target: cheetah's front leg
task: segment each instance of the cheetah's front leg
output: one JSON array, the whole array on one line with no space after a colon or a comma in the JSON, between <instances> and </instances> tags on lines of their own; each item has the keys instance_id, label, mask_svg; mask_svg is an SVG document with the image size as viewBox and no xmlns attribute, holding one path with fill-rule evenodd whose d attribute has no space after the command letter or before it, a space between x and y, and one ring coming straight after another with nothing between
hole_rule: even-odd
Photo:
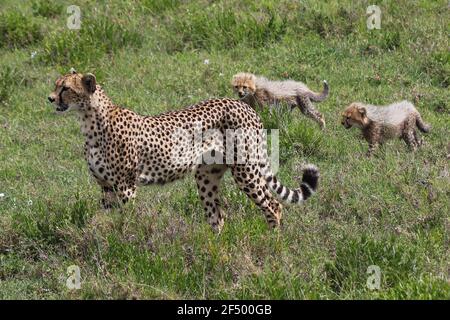
<instances>
[{"instance_id":1,"label":"cheetah's front leg","mask_svg":"<svg viewBox=\"0 0 450 320\"><path fill-rule=\"evenodd\" d=\"M417 147L420 147L423 143L423 139L421 139L418 135L416 130L413 130L413 133Z\"/></svg>"},{"instance_id":2,"label":"cheetah's front leg","mask_svg":"<svg viewBox=\"0 0 450 320\"><path fill-rule=\"evenodd\" d=\"M132 199L136 197L136 186L134 185L130 185L127 184L123 185L119 185L118 190L115 194L116 194L116 198L123 204L127 203L130 199Z\"/></svg>"},{"instance_id":3,"label":"cheetah's front leg","mask_svg":"<svg viewBox=\"0 0 450 320\"><path fill-rule=\"evenodd\" d=\"M367 157L371 157L382 141L382 130L380 126L376 125L372 127L367 131L364 131L364 135L366 139L366 140L369 144L369 148L366 155Z\"/></svg>"},{"instance_id":4,"label":"cheetah's front leg","mask_svg":"<svg viewBox=\"0 0 450 320\"><path fill-rule=\"evenodd\" d=\"M369 148L366 154L367 157L371 157L374 153L377 148L378 148L379 144L380 143L374 142L369 142Z\"/></svg>"},{"instance_id":5,"label":"cheetah's front leg","mask_svg":"<svg viewBox=\"0 0 450 320\"><path fill-rule=\"evenodd\" d=\"M136 194L136 185L120 185L116 187L102 187L103 194L102 203L104 209L110 209L120 207L120 205L127 203L130 199L135 198Z\"/></svg>"},{"instance_id":6,"label":"cheetah's front leg","mask_svg":"<svg viewBox=\"0 0 450 320\"><path fill-rule=\"evenodd\" d=\"M102 190L103 196L101 201L102 205L103 208L107 210L112 209L112 208L117 206L117 204L115 200L114 191L112 187L110 187L102 186Z\"/></svg>"},{"instance_id":7,"label":"cheetah's front leg","mask_svg":"<svg viewBox=\"0 0 450 320\"><path fill-rule=\"evenodd\" d=\"M419 144L417 141L416 136L418 134L415 134L414 130L410 130L403 135L403 139L410 149L410 150L415 151L416 151Z\"/></svg>"}]
</instances>

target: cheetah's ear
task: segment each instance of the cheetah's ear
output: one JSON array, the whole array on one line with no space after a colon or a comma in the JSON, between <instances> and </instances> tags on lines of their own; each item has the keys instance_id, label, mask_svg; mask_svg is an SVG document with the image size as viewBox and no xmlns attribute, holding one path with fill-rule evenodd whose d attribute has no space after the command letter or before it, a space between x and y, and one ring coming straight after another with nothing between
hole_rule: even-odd
<instances>
[{"instance_id":1,"label":"cheetah's ear","mask_svg":"<svg viewBox=\"0 0 450 320\"><path fill-rule=\"evenodd\" d=\"M96 88L96 78L93 74L89 73L86 74L82 76L82 83L85 89L91 94L92 94L95 92Z\"/></svg>"},{"instance_id":2,"label":"cheetah's ear","mask_svg":"<svg viewBox=\"0 0 450 320\"><path fill-rule=\"evenodd\" d=\"M365 116L366 114L366 108L362 106L359 106L358 108L358 112L362 115L360 116Z\"/></svg>"}]
</instances>

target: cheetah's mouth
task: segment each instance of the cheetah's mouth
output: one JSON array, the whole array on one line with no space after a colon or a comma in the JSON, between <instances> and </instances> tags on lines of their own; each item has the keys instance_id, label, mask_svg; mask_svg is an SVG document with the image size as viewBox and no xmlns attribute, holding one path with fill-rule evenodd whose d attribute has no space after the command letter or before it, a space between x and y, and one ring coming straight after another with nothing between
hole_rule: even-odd
<instances>
[{"instance_id":1,"label":"cheetah's mouth","mask_svg":"<svg viewBox=\"0 0 450 320\"><path fill-rule=\"evenodd\" d=\"M347 121L344 120L340 123L347 129L351 128L352 124L351 126Z\"/></svg>"},{"instance_id":2,"label":"cheetah's mouth","mask_svg":"<svg viewBox=\"0 0 450 320\"><path fill-rule=\"evenodd\" d=\"M66 111L69 107L69 106L63 103L62 103L58 105L57 104L56 111L58 112L62 112Z\"/></svg>"},{"instance_id":3,"label":"cheetah's mouth","mask_svg":"<svg viewBox=\"0 0 450 320\"><path fill-rule=\"evenodd\" d=\"M249 97L251 93L249 92L245 93L238 93L238 95L240 99L244 99L248 97L248 95Z\"/></svg>"}]
</instances>

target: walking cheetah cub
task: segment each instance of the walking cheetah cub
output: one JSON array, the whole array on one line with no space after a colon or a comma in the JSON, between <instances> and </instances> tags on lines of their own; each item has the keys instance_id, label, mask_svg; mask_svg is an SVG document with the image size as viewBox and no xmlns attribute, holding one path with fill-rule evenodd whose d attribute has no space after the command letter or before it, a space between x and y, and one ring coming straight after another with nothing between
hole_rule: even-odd
<instances>
[{"instance_id":1,"label":"walking cheetah cub","mask_svg":"<svg viewBox=\"0 0 450 320\"><path fill-rule=\"evenodd\" d=\"M342 125L347 129L355 126L361 129L364 137L369 144L368 156L372 155L378 145L389 139L396 138L402 138L414 152L423 141L418 137L416 130L416 126L424 133L428 133L431 127L424 123L419 112L412 103L405 100L385 106L377 106L355 102L349 105L342 114Z\"/></svg>"},{"instance_id":2,"label":"walking cheetah cub","mask_svg":"<svg viewBox=\"0 0 450 320\"><path fill-rule=\"evenodd\" d=\"M265 105L273 106L277 105L281 102L286 102L292 109L298 106L302 113L316 121L323 130L325 127L325 120L322 114L315 109L311 101L318 102L325 100L329 92L329 87L326 81L322 82L324 87L321 93L312 92L304 83L290 80L284 81L271 81L264 77L256 76L250 73L239 73L233 76L231 83L234 90L242 100L250 105L255 109L257 107L261 109Z\"/></svg>"}]
</instances>

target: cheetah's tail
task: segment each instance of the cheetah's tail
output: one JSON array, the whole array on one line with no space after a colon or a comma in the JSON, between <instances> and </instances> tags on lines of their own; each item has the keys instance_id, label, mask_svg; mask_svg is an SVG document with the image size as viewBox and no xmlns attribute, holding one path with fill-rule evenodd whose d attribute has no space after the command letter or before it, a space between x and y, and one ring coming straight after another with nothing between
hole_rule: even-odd
<instances>
[{"instance_id":1,"label":"cheetah's tail","mask_svg":"<svg viewBox=\"0 0 450 320\"><path fill-rule=\"evenodd\" d=\"M311 91L308 95L311 100L315 102L319 102L323 101L328 97L329 91L329 86L326 80L324 80L323 83L323 90L320 94Z\"/></svg>"},{"instance_id":2,"label":"cheetah's tail","mask_svg":"<svg viewBox=\"0 0 450 320\"><path fill-rule=\"evenodd\" d=\"M430 125L425 123L422 119L419 113L418 115L417 113L416 118L416 124L420 131L425 132L423 133L428 133L430 131L431 127Z\"/></svg>"},{"instance_id":3,"label":"cheetah's tail","mask_svg":"<svg viewBox=\"0 0 450 320\"><path fill-rule=\"evenodd\" d=\"M292 189L282 185L280 181L278 181L275 175L269 173L266 177L266 180L269 187L277 196L282 202L292 204L298 204L306 200L316 191L318 183L319 177L319 172L316 166L310 164L303 167L303 175L302 180L300 184L300 188Z\"/></svg>"}]
</instances>

